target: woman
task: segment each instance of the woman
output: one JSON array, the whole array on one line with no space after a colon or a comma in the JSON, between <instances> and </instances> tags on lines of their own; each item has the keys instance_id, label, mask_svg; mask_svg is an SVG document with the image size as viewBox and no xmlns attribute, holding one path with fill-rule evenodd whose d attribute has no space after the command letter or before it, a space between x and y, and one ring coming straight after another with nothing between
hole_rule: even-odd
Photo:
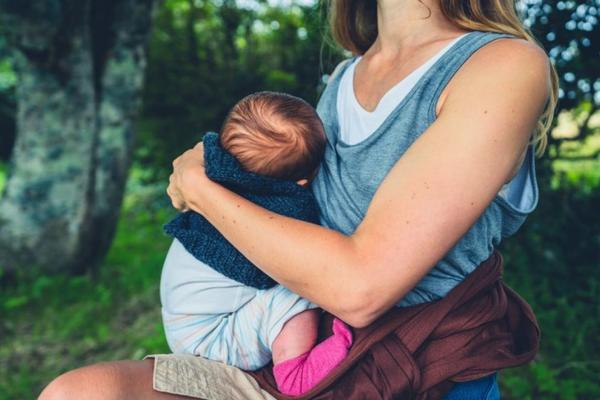
<instances>
[{"instance_id":1,"label":"woman","mask_svg":"<svg viewBox=\"0 0 600 400\"><path fill-rule=\"evenodd\" d=\"M323 227L271 213L209 180L204 174L201 143L176 159L167 191L176 209L193 209L205 217L252 262L282 284L356 327L364 327L395 305L415 304L444 296L489 255L500 239L514 233L538 203L532 151L543 153L556 102L557 76L547 57L518 20L512 0L332 0L331 21L334 35L340 44L358 56L337 67L316 107L328 133L329 145L324 162L312 186L323 213ZM110 399L115 398L172 399L190 396L216 398L270 398L243 372L199 359L164 356L156 361L155 385L171 394L152 390L154 360L124 361L93 365L64 374L51 383L42 394L41 399ZM494 376L455 385L445 399L499 399L498 387ZM398 88L418 76L407 94Z\"/></svg>"}]
</instances>

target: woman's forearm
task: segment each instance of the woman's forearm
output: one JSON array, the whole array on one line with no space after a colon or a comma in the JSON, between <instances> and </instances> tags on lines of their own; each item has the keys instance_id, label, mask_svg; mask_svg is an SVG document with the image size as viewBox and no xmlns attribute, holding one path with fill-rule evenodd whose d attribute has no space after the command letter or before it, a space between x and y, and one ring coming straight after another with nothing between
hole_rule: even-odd
<instances>
[{"instance_id":1,"label":"woman's forearm","mask_svg":"<svg viewBox=\"0 0 600 400\"><path fill-rule=\"evenodd\" d=\"M311 223L280 215L257 205L218 184L208 183L209 188L202 188L202 199L192 197L188 199L188 206L201 214L243 254L253 263L274 279L291 290L312 301L351 324L361 325L362 314L367 304L365 271L361 268L360 258L353 238L333 230Z\"/></svg>"}]
</instances>

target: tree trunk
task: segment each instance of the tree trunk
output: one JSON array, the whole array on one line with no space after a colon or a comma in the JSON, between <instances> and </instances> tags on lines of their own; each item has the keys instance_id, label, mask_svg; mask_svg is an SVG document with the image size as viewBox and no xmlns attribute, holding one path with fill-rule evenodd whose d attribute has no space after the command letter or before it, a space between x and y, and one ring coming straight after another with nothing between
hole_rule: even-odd
<instances>
[{"instance_id":1,"label":"tree trunk","mask_svg":"<svg viewBox=\"0 0 600 400\"><path fill-rule=\"evenodd\" d=\"M150 28L153 0L31 0L24 2L0 0L0 13L4 32L17 52L17 136L9 167L6 185L0 204L0 270L9 271L33 267L48 271L79 272L96 266L106 252L113 237L130 161L133 140L132 127L140 103L145 63L145 47Z\"/></svg>"}]
</instances>

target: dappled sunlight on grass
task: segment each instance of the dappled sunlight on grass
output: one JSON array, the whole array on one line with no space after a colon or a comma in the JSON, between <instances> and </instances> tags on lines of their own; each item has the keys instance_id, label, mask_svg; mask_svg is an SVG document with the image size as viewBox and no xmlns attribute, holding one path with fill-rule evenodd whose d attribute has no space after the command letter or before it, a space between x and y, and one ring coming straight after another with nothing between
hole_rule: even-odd
<instances>
[{"instance_id":1,"label":"dappled sunlight on grass","mask_svg":"<svg viewBox=\"0 0 600 400\"><path fill-rule=\"evenodd\" d=\"M583 140L567 141L560 144L560 157L566 159L558 159L552 162L553 174L551 185L555 189L565 182L583 192L588 193L600 186L600 154L595 157L587 158L600 151L600 112L597 112L589 118L588 127L594 131ZM573 138L577 136L580 129L589 114L589 104L583 104L578 109L570 111L563 111L557 118L557 126L553 129L552 136L557 139ZM567 158L581 158L576 160L567 160ZM550 154L556 156L555 151Z\"/></svg>"},{"instance_id":2,"label":"dappled sunlight on grass","mask_svg":"<svg viewBox=\"0 0 600 400\"><path fill-rule=\"evenodd\" d=\"M600 186L600 155L593 159L571 160L557 160L553 162L553 168L554 174L552 184L553 189L559 187L561 178L566 180L584 192L588 193ZM600 150L600 130L595 134L588 137L582 142L566 142L561 145L561 154L570 157L585 157L591 155Z\"/></svg>"}]
</instances>

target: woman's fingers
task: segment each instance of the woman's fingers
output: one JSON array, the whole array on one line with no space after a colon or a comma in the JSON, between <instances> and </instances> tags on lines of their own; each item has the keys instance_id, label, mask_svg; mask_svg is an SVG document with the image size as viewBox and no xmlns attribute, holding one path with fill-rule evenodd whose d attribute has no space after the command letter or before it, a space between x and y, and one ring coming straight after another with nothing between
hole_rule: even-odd
<instances>
[{"instance_id":1,"label":"woman's fingers","mask_svg":"<svg viewBox=\"0 0 600 400\"><path fill-rule=\"evenodd\" d=\"M174 170L182 163L191 159L192 159L196 162L200 162L201 165L204 165L204 154L203 143L199 142L191 149L189 149L173 160L172 165Z\"/></svg>"},{"instance_id":2,"label":"woman's fingers","mask_svg":"<svg viewBox=\"0 0 600 400\"><path fill-rule=\"evenodd\" d=\"M200 142L196 144L192 150L194 154L193 155L194 158L198 160L203 166L204 164L204 151L203 144L204 143Z\"/></svg>"},{"instance_id":3,"label":"woman's fingers","mask_svg":"<svg viewBox=\"0 0 600 400\"><path fill-rule=\"evenodd\" d=\"M191 149L189 149L172 161L173 171L169 178L169 184L166 191L171 201L173 207L181 211L188 211L187 199L197 194L198 188L211 181L206 176L204 168L204 150L203 143L199 142Z\"/></svg>"},{"instance_id":4,"label":"woman's fingers","mask_svg":"<svg viewBox=\"0 0 600 400\"><path fill-rule=\"evenodd\" d=\"M184 211L188 209L187 208L184 202L176 196L172 196L174 197L171 197L171 203L174 208L180 211Z\"/></svg>"},{"instance_id":5,"label":"woman's fingers","mask_svg":"<svg viewBox=\"0 0 600 400\"><path fill-rule=\"evenodd\" d=\"M178 210L182 210L186 209L186 205L184 201L179 193L176 189L173 183L174 179L174 173L169 178L170 183L167 187L166 191L171 201L172 206Z\"/></svg>"}]
</instances>

